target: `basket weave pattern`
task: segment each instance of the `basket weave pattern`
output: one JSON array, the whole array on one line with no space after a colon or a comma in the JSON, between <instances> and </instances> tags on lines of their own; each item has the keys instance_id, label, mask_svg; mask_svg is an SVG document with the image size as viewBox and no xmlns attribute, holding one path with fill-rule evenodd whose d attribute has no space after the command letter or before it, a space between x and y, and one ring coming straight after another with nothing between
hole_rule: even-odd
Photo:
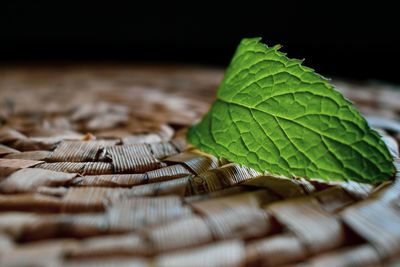
<instances>
[{"instance_id":1,"label":"basket weave pattern","mask_svg":"<svg viewBox=\"0 0 400 267\"><path fill-rule=\"evenodd\" d=\"M222 75L220 70L174 67L65 67L61 68L20 69L0 68L0 266L398 266L400 262L400 177L376 186L351 182L331 183L301 179L288 180L277 177L267 177L249 168L203 153L185 142L186 128L196 122L208 109ZM380 131L398 165L398 142L400 138L400 91L385 85L356 85L339 81L338 87L369 118L371 125Z\"/></svg>"}]
</instances>

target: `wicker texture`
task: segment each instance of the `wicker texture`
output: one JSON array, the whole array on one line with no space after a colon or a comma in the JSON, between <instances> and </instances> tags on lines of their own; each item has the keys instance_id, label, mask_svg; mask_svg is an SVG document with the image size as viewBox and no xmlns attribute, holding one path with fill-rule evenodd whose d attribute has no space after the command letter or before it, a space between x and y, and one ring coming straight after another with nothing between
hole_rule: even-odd
<instances>
[{"instance_id":1,"label":"wicker texture","mask_svg":"<svg viewBox=\"0 0 400 267\"><path fill-rule=\"evenodd\" d=\"M351 182L334 183L266 177L256 171L201 152L185 143L186 128L196 122L208 108L222 75L221 70L175 67L66 66L62 68L25 69L21 68L1 68L0 74L0 266L307 266L398 266L400 262L400 176L376 186ZM400 91L388 85L371 84L359 85L338 81L338 88L355 103L382 135L399 167L398 144L400 137Z\"/></svg>"}]
</instances>

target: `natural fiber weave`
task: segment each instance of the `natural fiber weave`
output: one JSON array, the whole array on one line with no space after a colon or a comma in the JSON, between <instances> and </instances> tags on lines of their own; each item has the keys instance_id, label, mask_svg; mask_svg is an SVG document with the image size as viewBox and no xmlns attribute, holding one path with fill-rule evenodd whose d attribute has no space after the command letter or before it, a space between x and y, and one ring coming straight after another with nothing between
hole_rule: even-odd
<instances>
[{"instance_id":1,"label":"natural fiber weave","mask_svg":"<svg viewBox=\"0 0 400 267\"><path fill-rule=\"evenodd\" d=\"M1 68L0 74L0 266L307 266L400 266L400 176L376 186L352 182L330 183L300 179L290 180L277 177L266 177L256 171L201 152L185 143L186 128L196 122L208 109L222 75L220 70L176 67L63 66L55 68ZM398 143L400 139L400 90L388 85L371 84L359 85L337 81L338 88L355 103L368 118L372 126L379 130L392 153L398 167Z\"/></svg>"}]
</instances>

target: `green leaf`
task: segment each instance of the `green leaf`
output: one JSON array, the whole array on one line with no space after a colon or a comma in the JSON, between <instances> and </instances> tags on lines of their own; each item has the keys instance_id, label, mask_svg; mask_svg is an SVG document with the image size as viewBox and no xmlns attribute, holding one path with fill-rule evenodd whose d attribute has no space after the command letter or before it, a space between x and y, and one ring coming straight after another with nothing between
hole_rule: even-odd
<instances>
[{"instance_id":1,"label":"green leaf","mask_svg":"<svg viewBox=\"0 0 400 267\"><path fill-rule=\"evenodd\" d=\"M270 48L260 42L261 38L243 39L234 56L217 93L217 99L199 124L192 126L188 133L189 142L204 151L247 166L259 171L290 177L300 177L330 180L352 180L373 183L389 179L394 173L394 166L390 153L378 134L369 127L365 120L359 113L327 80L310 69L301 65L302 61L288 58L278 50L279 46Z\"/></svg>"}]
</instances>

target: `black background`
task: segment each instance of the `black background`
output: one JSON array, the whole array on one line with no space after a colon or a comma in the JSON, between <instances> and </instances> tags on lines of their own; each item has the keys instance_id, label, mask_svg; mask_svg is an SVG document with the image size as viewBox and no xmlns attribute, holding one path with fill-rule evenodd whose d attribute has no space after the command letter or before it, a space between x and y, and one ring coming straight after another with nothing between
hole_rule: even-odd
<instances>
[{"instance_id":1,"label":"black background","mask_svg":"<svg viewBox=\"0 0 400 267\"><path fill-rule=\"evenodd\" d=\"M358 79L381 79L393 82L400 82L399 68L399 36L400 32L399 11L395 4L367 1L355 3L295 1L233 1L222 3L215 1L210 3L189 1L183 2L164 1L160 3L132 1L127 2L109 1L104 3L82 1L74 3L69 1L12 1L0 4L0 64L20 64L46 62L63 62L104 61L180 63L226 66L241 38L261 36L268 45L281 44L290 57L306 58L305 64L328 76L332 75Z\"/></svg>"}]
</instances>

